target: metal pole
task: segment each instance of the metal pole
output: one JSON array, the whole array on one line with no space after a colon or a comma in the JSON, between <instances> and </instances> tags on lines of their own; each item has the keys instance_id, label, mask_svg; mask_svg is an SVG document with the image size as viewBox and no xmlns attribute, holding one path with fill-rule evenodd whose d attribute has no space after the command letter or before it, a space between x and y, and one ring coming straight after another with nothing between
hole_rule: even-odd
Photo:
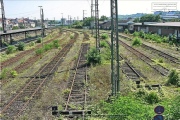
<instances>
[{"instance_id":1,"label":"metal pole","mask_svg":"<svg viewBox=\"0 0 180 120\"><path fill-rule=\"evenodd\" d=\"M91 0L91 19L92 17L91 26L91 32L93 37L93 32L94 20L94 13L93 9L94 3L93 5L93 0Z\"/></svg>"},{"instance_id":2,"label":"metal pole","mask_svg":"<svg viewBox=\"0 0 180 120\"><path fill-rule=\"evenodd\" d=\"M7 32L6 25L6 20L5 16L4 5L3 0L1 0L1 5L2 19L2 25L3 33L6 33Z\"/></svg>"},{"instance_id":3,"label":"metal pole","mask_svg":"<svg viewBox=\"0 0 180 120\"><path fill-rule=\"evenodd\" d=\"M63 13L61 13L62 15L62 28L63 26Z\"/></svg>"},{"instance_id":4,"label":"metal pole","mask_svg":"<svg viewBox=\"0 0 180 120\"><path fill-rule=\"evenodd\" d=\"M98 0L95 0L95 19L96 33L96 48L99 52L99 43L100 45L99 36L99 15L98 4Z\"/></svg>"},{"instance_id":5,"label":"metal pole","mask_svg":"<svg viewBox=\"0 0 180 120\"><path fill-rule=\"evenodd\" d=\"M120 77L119 69L120 65L119 64L119 50L118 33L118 13L117 0L111 0L111 77L112 91L112 95L117 95L117 92L119 95L120 89L120 80L119 75Z\"/></svg>"}]
</instances>

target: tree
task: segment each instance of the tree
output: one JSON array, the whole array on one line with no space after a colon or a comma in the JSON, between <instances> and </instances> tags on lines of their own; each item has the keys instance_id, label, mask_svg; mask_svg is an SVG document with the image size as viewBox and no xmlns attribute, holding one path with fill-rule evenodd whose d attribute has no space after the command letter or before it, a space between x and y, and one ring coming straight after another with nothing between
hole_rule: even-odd
<instances>
[{"instance_id":1,"label":"tree","mask_svg":"<svg viewBox=\"0 0 180 120\"><path fill-rule=\"evenodd\" d=\"M88 17L84 19L83 26L90 26L91 25L91 21L94 19L90 17Z\"/></svg>"},{"instance_id":2,"label":"tree","mask_svg":"<svg viewBox=\"0 0 180 120\"><path fill-rule=\"evenodd\" d=\"M109 20L107 19L109 18L104 15L102 15L100 19L100 21Z\"/></svg>"},{"instance_id":3,"label":"tree","mask_svg":"<svg viewBox=\"0 0 180 120\"><path fill-rule=\"evenodd\" d=\"M140 21L139 18L135 18L133 22L137 22L136 23Z\"/></svg>"},{"instance_id":4,"label":"tree","mask_svg":"<svg viewBox=\"0 0 180 120\"><path fill-rule=\"evenodd\" d=\"M15 30L20 28L17 26L13 26L12 30Z\"/></svg>"},{"instance_id":5,"label":"tree","mask_svg":"<svg viewBox=\"0 0 180 120\"><path fill-rule=\"evenodd\" d=\"M145 15L140 18L140 22L159 22L160 20L160 16L158 15L149 14Z\"/></svg>"},{"instance_id":6,"label":"tree","mask_svg":"<svg viewBox=\"0 0 180 120\"><path fill-rule=\"evenodd\" d=\"M77 21L75 21L72 26L74 28L82 28L83 22Z\"/></svg>"}]
</instances>

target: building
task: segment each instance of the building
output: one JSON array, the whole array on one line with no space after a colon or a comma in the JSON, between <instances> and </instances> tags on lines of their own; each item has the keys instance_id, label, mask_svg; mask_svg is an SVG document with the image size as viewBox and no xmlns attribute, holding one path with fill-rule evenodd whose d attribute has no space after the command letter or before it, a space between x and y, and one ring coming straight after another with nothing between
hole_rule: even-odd
<instances>
[{"instance_id":1,"label":"building","mask_svg":"<svg viewBox=\"0 0 180 120\"><path fill-rule=\"evenodd\" d=\"M178 35L179 38L180 36L180 22L170 22L158 23L154 22L154 23L151 22L147 23L149 22L146 22L142 23L135 23L134 26L134 31L141 31L141 30L147 33L149 32L153 33L157 33L157 34L166 36L174 34Z\"/></svg>"}]
</instances>

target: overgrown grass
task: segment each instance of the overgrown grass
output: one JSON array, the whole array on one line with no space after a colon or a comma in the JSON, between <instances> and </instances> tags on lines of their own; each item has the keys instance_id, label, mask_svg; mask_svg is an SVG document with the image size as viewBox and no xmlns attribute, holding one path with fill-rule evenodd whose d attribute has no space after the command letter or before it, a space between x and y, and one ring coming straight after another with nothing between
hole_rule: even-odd
<instances>
[{"instance_id":1,"label":"overgrown grass","mask_svg":"<svg viewBox=\"0 0 180 120\"><path fill-rule=\"evenodd\" d=\"M108 39L108 34L104 33L102 35L101 33L101 37L100 35L101 39L107 40L105 39Z\"/></svg>"},{"instance_id":2,"label":"overgrown grass","mask_svg":"<svg viewBox=\"0 0 180 120\"><path fill-rule=\"evenodd\" d=\"M8 45L6 52L6 54L10 54L15 52L16 51L16 47L13 45Z\"/></svg>"},{"instance_id":3,"label":"overgrown grass","mask_svg":"<svg viewBox=\"0 0 180 120\"><path fill-rule=\"evenodd\" d=\"M170 84L175 85L179 87L180 87L180 75L175 69L173 70L172 70L168 77L168 79L167 84L170 85Z\"/></svg>"},{"instance_id":4,"label":"overgrown grass","mask_svg":"<svg viewBox=\"0 0 180 120\"><path fill-rule=\"evenodd\" d=\"M137 37L136 36L133 40L132 46L140 46L142 43L141 39Z\"/></svg>"},{"instance_id":5,"label":"overgrown grass","mask_svg":"<svg viewBox=\"0 0 180 120\"><path fill-rule=\"evenodd\" d=\"M54 41L48 44L46 44L41 48L40 48L35 51L36 53L36 55L41 55L45 52L54 48L59 48L60 47L59 42L58 40L54 40Z\"/></svg>"},{"instance_id":6,"label":"overgrown grass","mask_svg":"<svg viewBox=\"0 0 180 120\"><path fill-rule=\"evenodd\" d=\"M94 47L92 48L88 51L88 52L86 56L87 60L88 65L89 64L93 64L93 65L97 64L101 64L102 62L102 58L99 51Z\"/></svg>"},{"instance_id":7,"label":"overgrown grass","mask_svg":"<svg viewBox=\"0 0 180 120\"><path fill-rule=\"evenodd\" d=\"M17 47L17 48L19 51L23 51L25 48L25 43L23 42L18 42Z\"/></svg>"}]
</instances>

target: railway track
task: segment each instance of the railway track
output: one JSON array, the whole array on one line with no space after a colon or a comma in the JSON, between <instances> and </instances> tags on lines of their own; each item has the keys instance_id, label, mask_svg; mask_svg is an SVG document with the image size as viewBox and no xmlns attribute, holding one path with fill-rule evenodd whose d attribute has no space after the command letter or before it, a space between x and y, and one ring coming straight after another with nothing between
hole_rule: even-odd
<instances>
[{"instance_id":1,"label":"railway track","mask_svg":"<svg viewBox=\"0 0 180 120\"><path fill-rule=\"evenodd\" d=\"M154 69L161 74L161 75L166 76L169 74L169 70L166 68L157 64L153 64L154 62L155 61L151 60L152 59L148 57L142 53L132 47L128 45L122 41L120 39L119 43L120 42L122 46L123 46L128 50L134 54L139 58L142 60Z\"/></svg>"},{"instance_id":2,"label":"railway track","mask_svg":"<svg viewBox=\"0 0 180 120\"><path fill-rule=\"evenodd\" d=\"M137 83L135 84L140 84L141 79L144 78L142 79L147 79L147 77L146 77L139 71L135 68L133 66L130 62L127 61L129 60L123 59L125 58L121 55L119 55L119 59L120 61L124 60L124 61L120 67L121 67L122 71L126 76L129 80L133 80L133 81ZM107 43L110 45L110 42Z\"/></svg>"},{"instance_id":3,"label":"railway track","mask_svg":"<svg viewBox=\"0 0 180 120\"><path fill-rule=\"evenodd\" d=\"M162 57L165 57L163 58L167 59L172 62L178 64L180 64L180 60L177 58L166 53L156 49L152 47L142 43L142 45L141 46L146 49L150 50L155 53ZM133 40L132 39L126 36L122 35L120 35L121 37L129 40Z\"/></svg>"},{"instance_id":4,"label":"railway track","mask_svg":"<svg viewBox=\"0 0 180 120\"><path fill-rule=\"evenodd\" d=\"M25 111L27 107L28 107L30 108L34 106L27 106L29 105L29 103L39 97L39 94L40 96L42 86L46 84L48 81L48 80L52 79L53 75L53 74L57 69L60 64L63 60L63 59L66 55L72 46L78 36L78 35L76 32L75 35L74 39L70 41L67 45L63 47L61 51L53 58L51 59L50 63L47 64L42 67L35 75L32 79L29 79L27 83L21 88L17 94L12 97L6 104L4 104L2 111L1 109L1 114L5 115L6 118L4 119L16 119Z\"/></svg>"},{"instance_id":5,"label":"railway track","mask_svg":"<svg viewBox=\"0 0 180 120\"><path fill-rule=\"evenodd\" d=\"M35 55L31 57L28 59L28 60L21 64L15 67L14 70L18 72L19 73L26 69L27 69L33 64L41 57L36 55ZM65 41L69 36L68 37L69 34L66 35L66 36L61 39L60 39L59 43L62 42L61 44L64 45L62 44L64 39ZM50 42L52 41L47 41ZM53 38L53 40L54 40L54 39Z\"/></svg>"},{"instance_id":6,"label":"railway track","mask_svg":"<svg viewBox=\"0 0 180 120\"><path fill-rule=\"evenodd\" d=\"M0 68L1 66L1 70L6 67L11 65L18 61L23 57L31 53L37 48L43 45L39 44L37 47L29 50L24 51L14 57L7 60L1 63ZM50 42L53 41L53 40L58 38L59 37L61 36L59 35L43 43L45 44Z\"/></svg>"},{"instance_id":7,"label":"railway track","mask_svg":"<svg viewBox=\"0 0 180 120\"><path fill-rule=\"evenodd\" d=\"M75 71L72 73L74 73L70 78L70 80L68 84L68 87L70 90L69 94L66 96L65 97L66 103L64 109L66 111L72 111L81 110L85 110L85 106L88 98L87 93L88 92L86 87L87 87L86 85L88 81L87 73L87 68L85 55L85 53L86 55L89 48L89 43L82 43L81 48L79 54L78 60L76 62Z\"/></svg>"}]
</instances>

